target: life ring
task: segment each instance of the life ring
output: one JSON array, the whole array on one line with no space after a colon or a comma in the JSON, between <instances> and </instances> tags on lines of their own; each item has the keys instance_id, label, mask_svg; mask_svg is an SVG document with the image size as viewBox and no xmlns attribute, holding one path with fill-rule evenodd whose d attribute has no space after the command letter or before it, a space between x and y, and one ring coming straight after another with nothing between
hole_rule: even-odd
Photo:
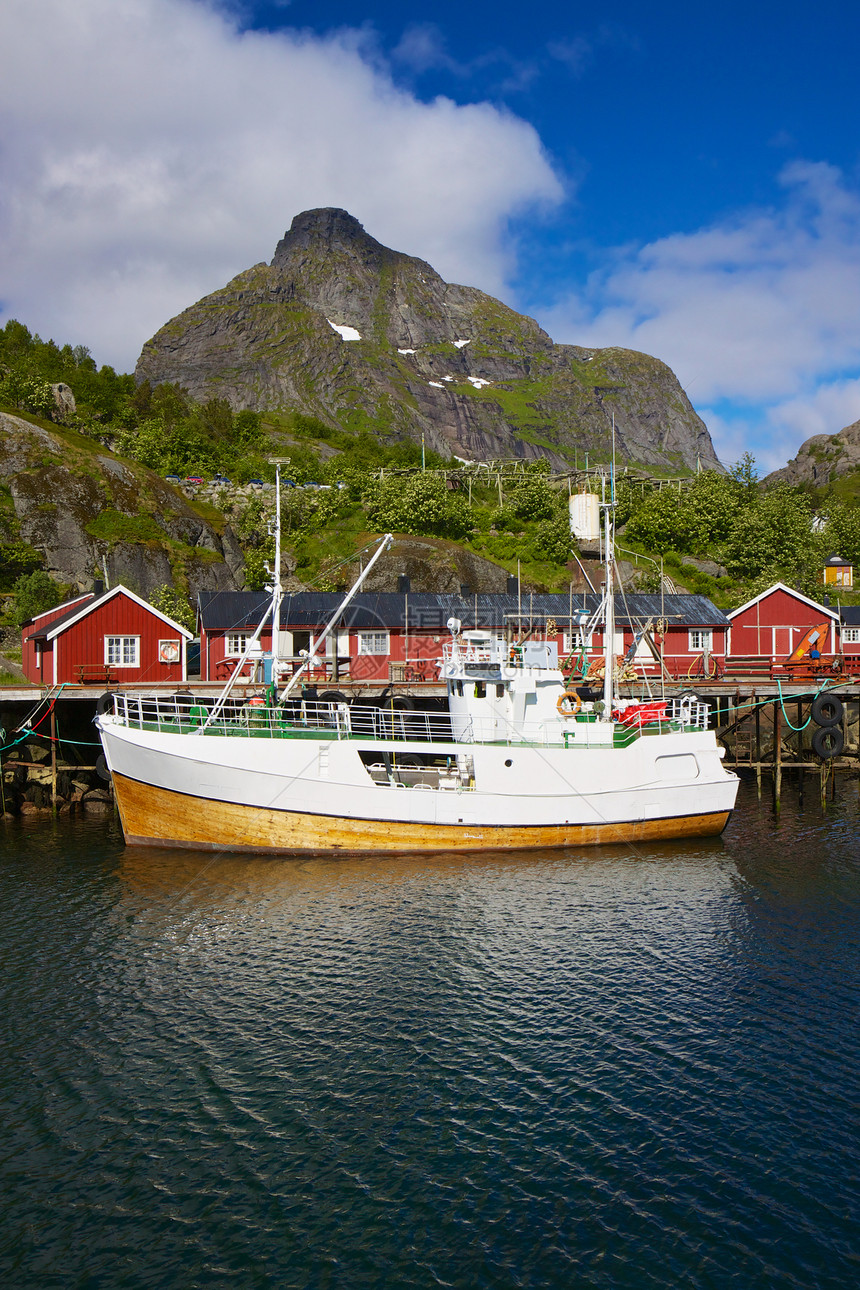
<instances>
[{"instance_id":1,"label":"life ring","mask_svg":"<svg viewBox=\"0 0 860 1290\"><path fill-rule=\"evenodd\" d=\"M566 690L557 701L557 710L561 716L568 718L575 717L581 709L582 700L576 691ZM566 700L574 706L571 707L565 707Z\"/></svg>"}]
</instances>

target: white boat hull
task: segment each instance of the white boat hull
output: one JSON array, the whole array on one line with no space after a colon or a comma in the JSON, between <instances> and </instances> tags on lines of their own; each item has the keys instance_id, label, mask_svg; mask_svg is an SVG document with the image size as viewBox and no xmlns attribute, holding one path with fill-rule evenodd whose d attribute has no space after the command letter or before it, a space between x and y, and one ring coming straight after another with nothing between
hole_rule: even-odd
<instances>
[{"instance_id":1,"label":"white boat hull","mask_svg":"<svg viewBox=\"0 0 860 1290\"><path fill-rule=\"evenodd\" d=\"M440 752L440 744L415 741L385 743L321 736L307 739L223 738L138 729L107 715L98 719L126 838L133 843L276 852L336 852L525 849L714 834L721 832L734 805L738 779L724 770L712 731L674 731L638 738L624 748L455 743L444 750L473 770L468 786L431 789L373 782L359 753L398 757Z\"/></svg>"}]
</instances>

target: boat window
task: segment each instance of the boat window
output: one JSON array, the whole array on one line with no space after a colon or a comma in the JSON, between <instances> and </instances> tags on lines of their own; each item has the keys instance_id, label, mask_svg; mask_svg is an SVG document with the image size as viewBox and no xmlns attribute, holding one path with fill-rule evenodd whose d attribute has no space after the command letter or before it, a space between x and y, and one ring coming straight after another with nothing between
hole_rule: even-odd
<instances>
[{"instance_id":1,"label":"boat window","mask_svg":"<svg viewBox=\"0 0 860 1290\"><path fill-rule=\"evenodd\" d=\"M496 692L496 698L499 699L503 698L505 693L505 685L501 683L497 683L495 688Z\"/></svg>"},{"instance_id":2,"label":"boat window","mask_svg":"<svg viewBox=\"0 0 860 1290\"><path fill-rule=\"evenodd\" d=\"M479 681L475 683L474 697L478 698L482 698L486 697L486 683L483 681Z\"/></svg>"}]
</instances>

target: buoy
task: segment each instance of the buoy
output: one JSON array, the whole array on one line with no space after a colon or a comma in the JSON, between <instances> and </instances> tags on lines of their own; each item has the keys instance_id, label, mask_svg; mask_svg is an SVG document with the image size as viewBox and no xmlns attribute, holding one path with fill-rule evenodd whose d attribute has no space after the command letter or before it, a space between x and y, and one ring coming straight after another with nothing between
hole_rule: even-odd
<instances>
[{"instance_id":1,"label":"buoy","mask_svg":"<svg viewBox=\"0 0 860 1290\"><path fill-rule=\"evenodd\" d=\"M580 697L576 691L566 690L557 701L557 710L559 714L566 718L574 717L580 711L582 702ZM573 706L565 706L566 702Z\"/></svg>"}]
</instances>

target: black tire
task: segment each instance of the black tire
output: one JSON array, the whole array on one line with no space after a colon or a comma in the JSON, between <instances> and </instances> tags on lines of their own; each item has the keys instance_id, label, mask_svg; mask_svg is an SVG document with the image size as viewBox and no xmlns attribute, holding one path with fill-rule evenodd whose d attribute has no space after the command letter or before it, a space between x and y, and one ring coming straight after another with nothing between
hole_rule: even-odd
<instances>
[{"instance_id":1,"label":"black tire","mask_svg":"<svg viewBox=\"0 0 860 1290\"><path fill-rule=\"evenodd\" d=\"M403 695L396 695L385 700L384 709L390 711L410 712L415 710L415 705L413 701L410 697Z\"/></svg>"},{"instance_id":2,"label":"black tire","mask_svg":"<svg viewBox=\"0 0 860 1290\"><path fill-rule=\"evenodd\" d=\"M844 737L840 726L825 726L815 730L812 736L812 747L815 753L823 760L829 760L840 755L844 746Z\"/></svg>"},{"instance_id":3,"label":"black tire","mask_svg":"<svg viewBox=\"0 0 860 1290\"><path fill-rule=\"evenodd\" d=\"M337 704L342 703L347 704L348 700L346 695L339 691L334 690L332 691L324 691L319 697L319 702Z\"/></svg>"},{"instance_id":4,"label":"black tire","mask_svg":"<svg viewBox=\"0 0 860 1290\"><path fill-rule=\"evenodd\" d=\"M103 715L113 710L113 696L110 692L106 692L99 697L96 706L96 711L97 715Z\"/></svg>"},{"instance_id":5,"label":"black tire","mask_svg":"<svg viewBox=\"0 0 860 1290\"><path fill-rule=\"evenodd\" d=\"M95 765L95 769L98 776L105 781L110 781L111 775L106 763L104 755L99 755Z\"/></svg>"},{"instance_id":6,"label":"black tire","mask_svg":"<svg viewBox=\"0 0 860 1290\"><path fill-rule=\"evenodd\" d=\"M816 696L811 705L811 715L816 724L824 729L839 725L842 721L844 710L842 702L837 696L827 693L823 693Z\"/></svg>"}]
</instances>

